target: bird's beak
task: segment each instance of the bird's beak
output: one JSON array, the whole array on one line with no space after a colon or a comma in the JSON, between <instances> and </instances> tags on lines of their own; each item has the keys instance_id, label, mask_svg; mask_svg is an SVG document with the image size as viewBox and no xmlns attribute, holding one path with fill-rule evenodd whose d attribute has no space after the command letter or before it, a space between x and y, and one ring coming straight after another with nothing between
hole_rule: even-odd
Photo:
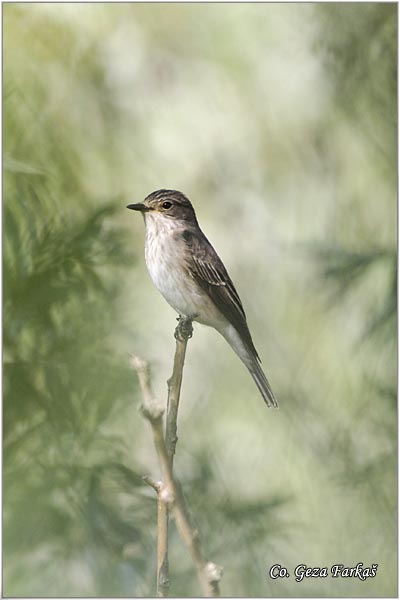
<instances>
[{"instance_id":1,"label":"bird's beak","mask_svg":"<svg viewBox=\"0 0 400 600\"><path fill-rule=\"evenodd\" d=\"M149 209L145 204L141 203L135 203L137 204L133 204L127 205L127 208L130 209L142 212L145 212L149 210Z\"/></svg>"}]
</instances>

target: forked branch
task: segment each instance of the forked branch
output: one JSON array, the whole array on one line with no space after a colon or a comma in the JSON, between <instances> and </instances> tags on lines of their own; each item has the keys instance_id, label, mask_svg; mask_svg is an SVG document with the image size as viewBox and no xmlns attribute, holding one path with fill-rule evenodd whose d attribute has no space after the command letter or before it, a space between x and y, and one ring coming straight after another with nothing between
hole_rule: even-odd
<instances>
[{"instance_id":1,"label":"forked branch","mask_svg":"<svg viewBox=\"0 0 400 600\"><path fill-rule=\"evenodd\" d=\"M219 596L219 582L222 576L222 568L204 558L197 530L192 526L187 507L180 484L173 471L173 462L177 439L177 421L181 384L187 343L192 334L192 324L190 320L181 318L175 332L176 344L173 373L168 382L168 399L165 438L163 432L163 418L164 409L161 403L154 397L151 387L149 366L144 360L136 356L131 356L131 363L137 372L142 393L143 400L141 408L142 413L151 425L154 443L160 463L162 474L162 482L156 482L149 477L143 479L157 492L158 502L157 589L157 596L167 596L169 588L168 543L168 511L172 511L179 534L187 548L195 565L199 581L204 595L208 597Z\"/></svg>"}]
</instances>

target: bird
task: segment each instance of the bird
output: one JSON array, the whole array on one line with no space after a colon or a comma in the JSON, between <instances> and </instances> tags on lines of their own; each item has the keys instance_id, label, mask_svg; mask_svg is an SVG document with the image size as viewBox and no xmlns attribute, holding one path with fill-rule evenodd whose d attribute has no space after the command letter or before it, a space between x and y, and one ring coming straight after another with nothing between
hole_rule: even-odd
<instances>
[{"instance_id":1,"label":"bird","mask_svg":"<svg viewBox=\"0 0 400 600\"><path fill-rule=\"evenodd\" d=\"M225 339L244 364L254 380L267 406L278 408L278 404L268 380L261 366L261 361L255 347L250 333L242 303L234 285L221 259L200 228L192 202L181 192L176 190L160 189L151 193L140 203L129 204L127 208L142 213L145 224L145 261L151 278L156 287L168 303L181 317L216 329Z\"/></svg>"}]
</instances>

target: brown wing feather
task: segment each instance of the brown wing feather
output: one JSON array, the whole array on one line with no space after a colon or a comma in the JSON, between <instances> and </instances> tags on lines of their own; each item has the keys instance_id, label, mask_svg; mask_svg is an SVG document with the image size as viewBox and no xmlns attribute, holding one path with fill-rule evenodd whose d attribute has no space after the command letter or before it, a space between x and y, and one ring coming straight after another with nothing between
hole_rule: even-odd
<instances>
[{"instance_id":1,"label":"brown wing feather","mask_svg":"<svg viewBox=\"0 0 400 600\"><path fill-rule=\"evenodd\" d=\"M189 268L192 275L200 286L208 295L217 307L238 332L251 354L260 360L252 340L250 332L247 325L245 313L241 301L233 283L228 274L221 260L212 246L205 236L189 230L185 230L182 235L187 245L191 248Z\"/></svg>"}]
</instances>

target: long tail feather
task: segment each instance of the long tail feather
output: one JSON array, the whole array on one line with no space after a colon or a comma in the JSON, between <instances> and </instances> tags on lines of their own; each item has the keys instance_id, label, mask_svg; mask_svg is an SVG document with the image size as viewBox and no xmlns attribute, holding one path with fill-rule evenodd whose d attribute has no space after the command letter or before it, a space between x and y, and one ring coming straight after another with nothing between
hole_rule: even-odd
<instances>
[{"instance_id":1,"label":"long tail feather","mask_svg":"<svg viewBox=\"0 0 400 600\"><path fill-rule=\"evenodd\" d=\"M262 396L268 407L278 408L278 403L276 399L269 383L259 363L255 358L250 366L246 365L256 384Z\"/></svg>"},{"instance_id":2,"label":"long tail feather","mask_svg":"<svg viewBox=\"0 0 400 600\"><path fill-rule=\"evenodd\" d=\"M257 353L252 342L251 345L247 344L243 341L241 336L235 328L230 324L220 329L220 332L225 338L247 368L254 380L264 400L268 407L273 407L278 408L278 404L270 385L260 365Z\"/></svg>"}]
</instances>

